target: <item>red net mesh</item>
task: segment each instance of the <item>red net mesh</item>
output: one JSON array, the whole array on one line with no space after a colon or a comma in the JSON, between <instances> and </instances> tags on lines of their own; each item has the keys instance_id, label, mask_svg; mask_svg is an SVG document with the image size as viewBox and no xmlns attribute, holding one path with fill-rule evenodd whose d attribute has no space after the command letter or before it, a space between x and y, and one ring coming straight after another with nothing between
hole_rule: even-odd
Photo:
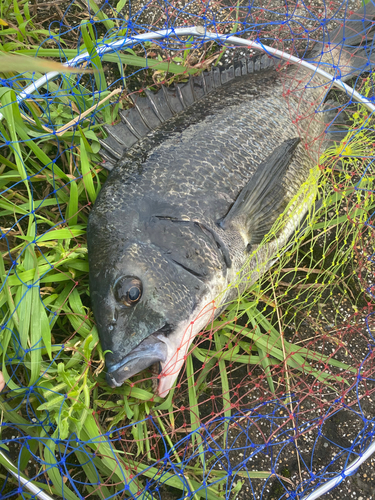
<instances>
[{"instance_id":1,"label":"red net mesh","mask_svg":"<svg viewBox=\"0 0 375 500\"><path fill-rule=\"evenodd\" d=\"M107 176L101 165L98 137L103 135L102 124L116 122L119 109L129 106L130 100L110 93L126 84L126 96L186 79L186 72L238 60L256 51L228 48L220 44L175 35L98 57L93 48L158 28L204 25L208 31L245 37L303 58L313 46L346 21L358 6L353 3L317 2L310 6L289 2L278 5L230 5L226 2L118 3L118 11L108 2L82 4L74 1L58 14L52 12L40 21L52 34L40 47L40 55L55 56L56 48L64 61L77 53L77 42L91 54L86 58L98 68L99 74L63 78L42 87L21 103L15 99L38 76L5 74L2 80L1 171L1 337L2 369L6 384L0 398L2 412L1 435L0 499L26 495L31 483L40 491L70 499L125 497L154 499L201 498L302 498L332 478L344 479L349 462L364 455L373 441L374 402L373 229L375 208L373 190L373 133L371 112L328 83L304 71L287 72L279 65L286 102L298 100L300 113L290 112L290 117L306 135L306 150L324 153L309 181L322 199L303 227L281 251L277 262L249 290L237 297L215 321L216 303L209 304L201 314L209 325L191 342L193 325L187 330L178 352L166 370L179 372L177 383L165 399L154 394L161 376L149 369L135 376L123 386L112 390L105 383L104 355L99 343L88 294L88 265L85 233L88 213ZM350 85L372 102L373 86L371 74L353 75ZM329 58L331 48L322 46L322 69L332 73L336 66ZM360 493L370 491L374 480L369 461ZM351 39L358 35L357 26L349 25L343 53L352 51ZM371 54L372 40L368 27L363 33L361 47L369 47L362 63ZM323 119L330 123L325 133L316 134L316 122ZM49 15L60 20L50 24ZM319 87L311 98L310 88ZM17 466L13 470L6 457ZM9 470L19 475L15 480Z\"/></svg>"}]
</instances>

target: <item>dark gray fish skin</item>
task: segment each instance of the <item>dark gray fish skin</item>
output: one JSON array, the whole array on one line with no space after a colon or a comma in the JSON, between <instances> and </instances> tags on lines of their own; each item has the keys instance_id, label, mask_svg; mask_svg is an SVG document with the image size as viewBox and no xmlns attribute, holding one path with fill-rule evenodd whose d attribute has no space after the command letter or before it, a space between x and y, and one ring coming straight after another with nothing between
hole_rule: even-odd
<instances>
[{"instance_id":1,"label":"dark gray fish skin","mask_svg":"<svg viewBox=\"0 0 375 500\"><path fill-rule=\"evenodd\" d=\"M145 339L151 335L158 337L158 331L168 326L171 332L186 328L204 306L203 300L213 299L229 285L243 265L248 255L245 242L237 231L224 231L216 223L225 217L232 205L259 165L285 140L298 136L298 131L290 119L288 105L282 96L283 90L276 71L272 70L235 81L196 103L183 115L174 118L136 148L109 176L90 215L88 231L91 297L99 332L109 332L101 337L102 349L113 351L105 356L109 373L116 373L115 383L121 384L133 370L118 372L128 361L125 357ZM119 276L136 276L143 282L143 298L134 308L129 308L118 303L113 295L113 286ZM288 172L289 196L293 196L314 165L314 160L306 158L304 148L300 144ZM230 256L231 268L208 231L201 230L198 224L203 224L217 234L224 243Z\"/></svg>"},{"instance_id":2,"label":"dark gray fish skin","mask_svg":"<svg viewBox=\"0 0 375 500\"><path fill-rule=\"evenodd\" d=\"M274 219L266 220L273 203L280 215L318 162L319 143L315 142L307 152L305 145L307 130L292 121L291 116L306 115L311 109L310 104L323 92L316 77L311 88L294 93L287 102L279 72L272 68L240 77L218 88L183 112L171 118L130 149L110 174L90 214L88 228L88 243L91 298L103 351L106 351L107 379L110 386L119 386L129 377L158 361L162 367L158 393L163 396L167 394L182 367L190 343L198 333L220 310L220 304L230 300L238 290L225 291L241 274L251 276L241 288L252 285L270 266L278 250L284 246L313 201L313 192L306 194L296 217L288 222L275 238L243 269L249 256ZM287 142L299 137L303 140L297 142L286 165L281 167L280 182L267 191L267 199L258 200L255 186L251 200L257 200L252 221L247 221L245 212L226 219L233 205L260 166L273 178L272 155ZM139 279L143 286L141 298L129 306L120 301L116 289L120 279L128 280ZM326 125L321 112L308 121L308 137L317 137L323 133ZM302 80L307 75L299 68L289 68L288 72L300 72ZM257 234L256 243L252 242L251 227ZM267 184L265 176L257 172L263 183Z\"/></svg>"}]
</instances>

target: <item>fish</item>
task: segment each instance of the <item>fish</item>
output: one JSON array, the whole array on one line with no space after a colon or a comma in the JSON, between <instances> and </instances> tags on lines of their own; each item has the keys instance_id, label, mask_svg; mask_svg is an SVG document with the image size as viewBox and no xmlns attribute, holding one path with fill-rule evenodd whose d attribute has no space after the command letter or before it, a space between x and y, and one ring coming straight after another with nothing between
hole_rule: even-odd
<instances>
[{"instance_id":1,"label":"fish","mask_svg":"<svg viewBox=\"0 0 375 500\"><path fill-rule=\"evenodd\" d=\"M326 81L301 67L276 61L267 54L259 54L223 68L215 67L171 88L163 86L157 94L145 89L145 96L133 97L134 106L129 110L120 112L121 122L106 128L107 138L103 140L101 154L110 172L89 215L87 231L90 298L106 365L106 381L112 387L119 387L129 378L150 367L158 367L156 394L164 398L173 386L185 361L194 338L235 298L258 280L271 266L290 239L301 227L316 198L319 155L329 144L327 113L320 112L325 109ZM345 23L329 33L313 49L307 60L333 66L343 81L373 67L373 60L361 43L373 37L375 6L368 5L354 13ZM348 48L342 49L345 38Z\"/></svg>"}]
</instances>

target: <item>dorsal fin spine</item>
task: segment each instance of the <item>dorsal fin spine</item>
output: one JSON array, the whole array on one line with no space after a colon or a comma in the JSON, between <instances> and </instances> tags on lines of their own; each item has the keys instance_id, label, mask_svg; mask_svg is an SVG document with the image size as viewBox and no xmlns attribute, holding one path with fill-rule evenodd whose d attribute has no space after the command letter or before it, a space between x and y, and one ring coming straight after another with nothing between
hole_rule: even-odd
<instances>
[{"instance_id":1,"label":"dorsal fin spine","mask_svg":"<svg viewBox=\"0 0 375 500\"><path fill-rule=\"evenodd\" d=\"M201 73L202 77L202 83L203 87L204 95L207 95L208 93L207 89L206 82L205 78L204 73Z\"/></svg>"},{"instance_id":2,"label":"dorsal fin spine","mask_svg":"<svg viewBox=\"0 0 375 500\"><path fill-rule=\"evenodd\" d=\"M121 110L120 112L119 110L119 114L121 118L121 119L127 126L133 134L134 135L139 139L141 139L141 136L132 124L130 120L129 121L125 113ZM136 107L135 105L135 109L137 109Z\"/></svg>"},{"instance_id":3,"label":"dorsal fin spine","mask_svg":"<svg viewBox=\"0 0 375 500\"><path fill-rule=\"evenodd\" d=\"M146 97L147 97L152 109L162 124L166 119L162 114L158 107L157 106L153 98L153 95L151 91L147 89L145 89Z\"/></svg>"},{"instance_id":4,"label":"dorsal fin spine","mask_svg":"<svg viewBox=\"0 0 375 500\"><path fill-rule=\"evenodd\" d=\"M111 148L109 145L107 140L99 139L99 142L104 149L103 153L101 150L102 157L103 156L107 157L109 156L104 153L107 151L115 158L119 160L120 158L121 160L121 153L119 153L117 148Z\"/></svg>"},{"instance_id":5,"label":"dorsal fin spine","mask_svg":"<svg viewBox=\"0 0 375 500\"><path fill-rule=\"evenodd\" d=\"M186 103L185 103L181 88L177 85L176 87L177 93L178 96L184 109L188 108L187 107Z\"/></svg>"},{"instance_id":6,"label":"dorsal fin spine","mask_svg":"<svg viewBox=\"0 0 375 500\"><path fill-rule=\"evenodd\" d=\"M134 108L138 111L140 117L143 123L148 130L152 130L147 122L147 120L144 116L140 107L137 103L137 99L136 99L132 96L130 96L134 104ZM127 120L128 126L130 121L131 120ZM142 137L143 136L139 137L142 138Z\"/></svg>"},{"instance_id":7,"label":"dorsal fin spine","mask_svg":"<svg viewBox=\"0 0 375 500\"><path fill-rule=\"evenodd\" d=\"M250 58L244 57L235 64L221 67L215 66L197 76L190 75L188 82L182 85L176 85L173 90L163 85L157 94L153 94L150 90L145 89L146 98L141 98L146 102L149 109L155 117L154 122L150 124L147 118L147 113L143 113L142 107L137 104L138 99L130 96L134 104L133 113L138 113L138 119L130 112L120 111L121 122L131 135L140 140L146 135L142 129L143 127L137 129L137 121L141 121L146 129L150 131L159 126L158 122L163 123L183 110L189 108L191 104L191 99L196 102L215 89L224 85L234 79L264 69L269 66L267 54ZM110 126L105 129L109 136L115 140L116 144L110 139L106 141L100 141L105 150L117 159L121 158L126 150L131 146L127 145L134 142L120 139L125 134L119 134ZM191 97L186 91L186 85L190 85ZM135 124L132 123L132 116L134 116Z\"/></svg>"},{"instance_id":8,"label":"dorsal fin spine","mask_svg":"<svg viewBox=\"0 0 375 500\"><path fill-rule=\"evenodd\" d=\"M173 116L177 113L174 111L172 106L169 100L168 96L168 92L167 88L163 85L162 86L162 91L165 97L166 102L169 109Z\"/></svg>"}]
</instances>

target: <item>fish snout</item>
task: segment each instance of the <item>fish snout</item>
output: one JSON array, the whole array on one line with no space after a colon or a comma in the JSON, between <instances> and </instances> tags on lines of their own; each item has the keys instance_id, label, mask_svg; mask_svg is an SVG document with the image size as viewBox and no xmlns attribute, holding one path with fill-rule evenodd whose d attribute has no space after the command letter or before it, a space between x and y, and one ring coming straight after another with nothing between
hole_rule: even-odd
<instances>
[{"instance_id":1,"label":"fish snout","mask_svg":"<svg viewBox=\"0 0 375 500\"><path fill-rule=\"evenodd\" d=\"M168 348L166 344L151 334L149 337L144 340L118 363L112 365L107 361L107 372L106 379L109 386L113 388L121 386L124 382L124 381L156 363L163 363L166 361L168 353Z\"/></svg>"}]
</instances>

